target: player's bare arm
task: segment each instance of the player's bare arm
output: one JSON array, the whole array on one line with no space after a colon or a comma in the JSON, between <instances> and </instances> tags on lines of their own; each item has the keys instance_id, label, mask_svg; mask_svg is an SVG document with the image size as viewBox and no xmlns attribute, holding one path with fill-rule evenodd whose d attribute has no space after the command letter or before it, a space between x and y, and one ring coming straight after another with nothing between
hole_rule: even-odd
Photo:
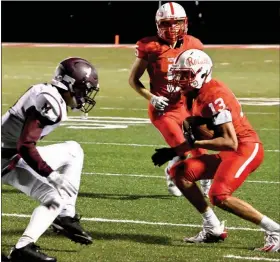
<instances>
[{"instance_id":1,"label":"player's bare arm","mask_svg":"<svg viewBox=\"0 0 280 262\"><path fill-rule=\"evenodd\" d=\"M144 73L147 68L149 62L141 58L136 58L136 59L132 67L131 72L129 78L129 83L132 88L138 93L145 98L145 99L150 100L153 95L150 91L146 88L145 87L140 80L140 79Z\"/></svg>"},{"instance_id":2,"label":"player's bare arm","mask_svg":"<svg viewBox=\"0 0 280 262\"><path fill-rule=\"evenodd\" d=\"M168 106L168 98L161 96L157 96L153 94L146 88L145 87L140 80L140 79L144 73L148 66L148 62L144 59L140 58L137 57L132 67L131 72L129 79L129 83L133 89L146 99L149 100L156 110L160 111L164 111L165 107Z\"/></svg>"},{"instance_id":3,"label":"player's bare arm","mask_svg":"<svg viewBox=\"0 0 280 262\"><path fill-rule=\"evenodd\" d=\"M217 130L220 135L219 137L209 140L197 140L195 141L193 146L196 148L202 148L210 150L219 151L236 151L238 147L238 142L235 130L233 125L232 122L228 122L217 126Z\"/></svg>"}]
</instances>

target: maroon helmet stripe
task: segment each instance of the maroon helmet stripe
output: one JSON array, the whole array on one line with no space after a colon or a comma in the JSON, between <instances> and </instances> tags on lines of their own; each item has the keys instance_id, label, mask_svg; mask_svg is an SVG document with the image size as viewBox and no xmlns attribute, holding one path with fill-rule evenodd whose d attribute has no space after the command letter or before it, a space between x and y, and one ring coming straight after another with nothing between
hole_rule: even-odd
<instances>
[{"instance_id":1,"label":"maroon helmet stripe","mask_svg":"<svg viewBox=\"0 0 280 262\"><path fill-rule=\"evenodd\" d=\"M174 15L174 8L172 2L168 3L170 4L171 14Z\"/></svg>"}]
</instances>

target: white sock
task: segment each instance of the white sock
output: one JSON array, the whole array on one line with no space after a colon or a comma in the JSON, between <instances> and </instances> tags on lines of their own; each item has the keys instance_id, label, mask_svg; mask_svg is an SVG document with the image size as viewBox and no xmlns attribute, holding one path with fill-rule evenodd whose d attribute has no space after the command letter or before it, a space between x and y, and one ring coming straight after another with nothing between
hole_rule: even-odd
<instances>
[{"instance_id":1,"label":"white sock","mask_svg":"<svg viewBox=\"0 0 280 262\"><path fill-rule=\"evenodd\" d=\"M266 216L263 216L263 217L260 223L260 227L266 231L275 232L280 232L280 224L277 223L271 219Z\"/></svg>"},{"instance_id":2,"label":"white sock","mask_svg":"<svg viewBox=\"0 0 280 262\"><path fill-rule=\"evenodd\" d=\"M76 213L75 212L75 206L70 204L66 204L61 212L60 211L59 217L65 217L69 216L70 217L74 217Z\"/></svg>"},{"instance_id":3,"label":"white sock","mask_svg":"<svg viewBox=\"0 0 280 262\"><path fill-rule=\"evenodd\" d=\"M78 194L76 194L71 197L63 190L61 190L61 194L64 200L64 204L63 208L60 213L59 216L60 217L64 217L68 216L73 217L75 216L75 208L77 197Z\"/></svg>"},{"instance_id":4,"label":"white sock","mask_svg":"<svg viewBox=\"0 0 280 262\"><path fill-rule=\"evenodd\" d=\"M15 249L19 249L26 246L31 243L35 241L31 238L31 237L23 235L22 236L17 243L15 247L17 248Z\"/></svg>"},{"instance_id":5,"label":"white sock","mask_svg":"<svg viewBox=\"0 0 280 262\"><path fill-rule=\"evenodd\" d=\"M211 185L211 179L202 179L204 180L200 180L200 182L201 186L206 187L210 187Z\"/></svg>"},{"instance_id":6,"label":"white sock","mask_svg":"<svg viewBox=\"0 0 280 262\"><path fill-rule=\"evenodd\" d=\"M16 245L16 248L21 248L27 245L32 242L36 242L39 238L48 228L61 211L61 208L55 207L57 206L52 206L48 207L43 205L39 205L33 212L30 221L26 229Z\"/></svg>"},{"instance_id":7,"label":"white sock","mask_svg":"<svg viewBox=\"0 0 280 262\"><path fill-rule=\"evenodd\" d=\"M170 170L170 169L174 164L180 160L180 157L179 156L175 156L173 159L168 162L168 164L167 169Z\"/></svg>"},{"instance_id":8,"label":"white sock","mask_svg":"<svg viewBox=\"0 0 280 262\"><path fill-rule=\"evenodd\" d=\"M220 221L219 220L212 209L209 207L206 212L202 214L203 220L204 224L210 225L209 224L212 226L218 226L220 225Z\"/></svg>"}]
</instances>

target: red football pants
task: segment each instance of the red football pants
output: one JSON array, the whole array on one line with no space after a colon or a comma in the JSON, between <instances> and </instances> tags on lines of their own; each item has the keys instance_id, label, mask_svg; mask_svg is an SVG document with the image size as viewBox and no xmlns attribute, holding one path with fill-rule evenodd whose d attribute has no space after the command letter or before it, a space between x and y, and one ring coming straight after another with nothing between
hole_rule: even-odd
<instances>
[{"instance_id":1,"label":"red football pants","mask_svg":"<svg viewBox=\"0 0 280 262\"><path fill-rule=\"evenodd\" d=\"M210 200L211 198L223 195L231 195L234 191L238 189L248 176L251 173L259 167L263 160L264 156L264 152L263 145L259 143L244 143L239 145L237 151L224 151L217 154L199 156L194 158L190 158L176 163L172 167L170 171L171 177L175 177L179 169L184 169L184 175L187 180L191 182L204 179L213 179L212 185L209 194Z\"/></svg>"},{"instance_id":2,"label":"red football pants","mask_svg":"<svg viewBox=\"0 0 280 262\"><path fill-rule=\"evenodd\" d=\"M170 147L175 147L179 145L185 141L185 138L183 134L182 128L182 124L186 117L190 116L190 113L186 109L183 104L176 107L172 108L163 114L155 110L152 105L149 104L148 113L150 119L152 123L159 131L162 135L166 142ZM196 149L191 151L193 157L194 156L204 154L207 152L205 149Z\"/></svg>"}]
</instances>

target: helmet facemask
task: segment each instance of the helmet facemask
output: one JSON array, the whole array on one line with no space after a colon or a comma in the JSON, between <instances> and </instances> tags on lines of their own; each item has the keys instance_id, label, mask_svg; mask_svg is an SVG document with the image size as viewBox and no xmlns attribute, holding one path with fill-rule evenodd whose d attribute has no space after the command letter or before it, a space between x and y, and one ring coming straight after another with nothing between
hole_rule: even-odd
<instances>
[{"instance_id":1,"label":"helmet facemask","mask_svg":"<svg viewBox=\"0 0 280 262\"><path fill-rule=\"evenodd\" d=\"M86 82L79 85L73 85L72 88L73 92L71 92L72 97L74 98L77 105L75 108L76 109L80 110L85 113L87 113L92 110L96 103L95 99L94 99L97 94L99 91L99 87L98 83L97 86L93 86L90 82Z\"/></svg>"},{"instance_id":2,"label":"helmet facemask","mask_svg":"<svg viewBox=\"0 0 280 262\"><path fill-rule=\"evenodd\" d=\"M159 37L172 44L181 39L182 39L183 35L187 32L187 18L178 18L174 19L166 19L158 21L157 24L158 33Z\"/></svg>"},{"instance_id":3,"label":"helmet facemask","mask_svg":"<svg viewBox=\"0 0 280 262\"><path fill-rule=\"evenodd\" d=\"M190 49L180 53L176 58L174 64L170 67L172 85L179 86L183 93L185 93L193 89L200 89L204 83L208 83L212 78L212 68L213 64L211 58L204 52L200 50L196 49Z\"/></svg>"},{"instance_id":4,"label":"helmet facemask","mask_svg":"<svg viewBox=\"0 0 280 262\"><path fill-rule=\"evenodd\" d=\"M201 67L195 72L192 68L178 69L171 69L172 75L172 85L175 86L179 86L182 91L182 93L186 93L194 89L200 89L205 82L206 82L207 78L211 72L211 68L208 73L205 69L203 73L203 67Z\"/></svg>"}]
</instances>

